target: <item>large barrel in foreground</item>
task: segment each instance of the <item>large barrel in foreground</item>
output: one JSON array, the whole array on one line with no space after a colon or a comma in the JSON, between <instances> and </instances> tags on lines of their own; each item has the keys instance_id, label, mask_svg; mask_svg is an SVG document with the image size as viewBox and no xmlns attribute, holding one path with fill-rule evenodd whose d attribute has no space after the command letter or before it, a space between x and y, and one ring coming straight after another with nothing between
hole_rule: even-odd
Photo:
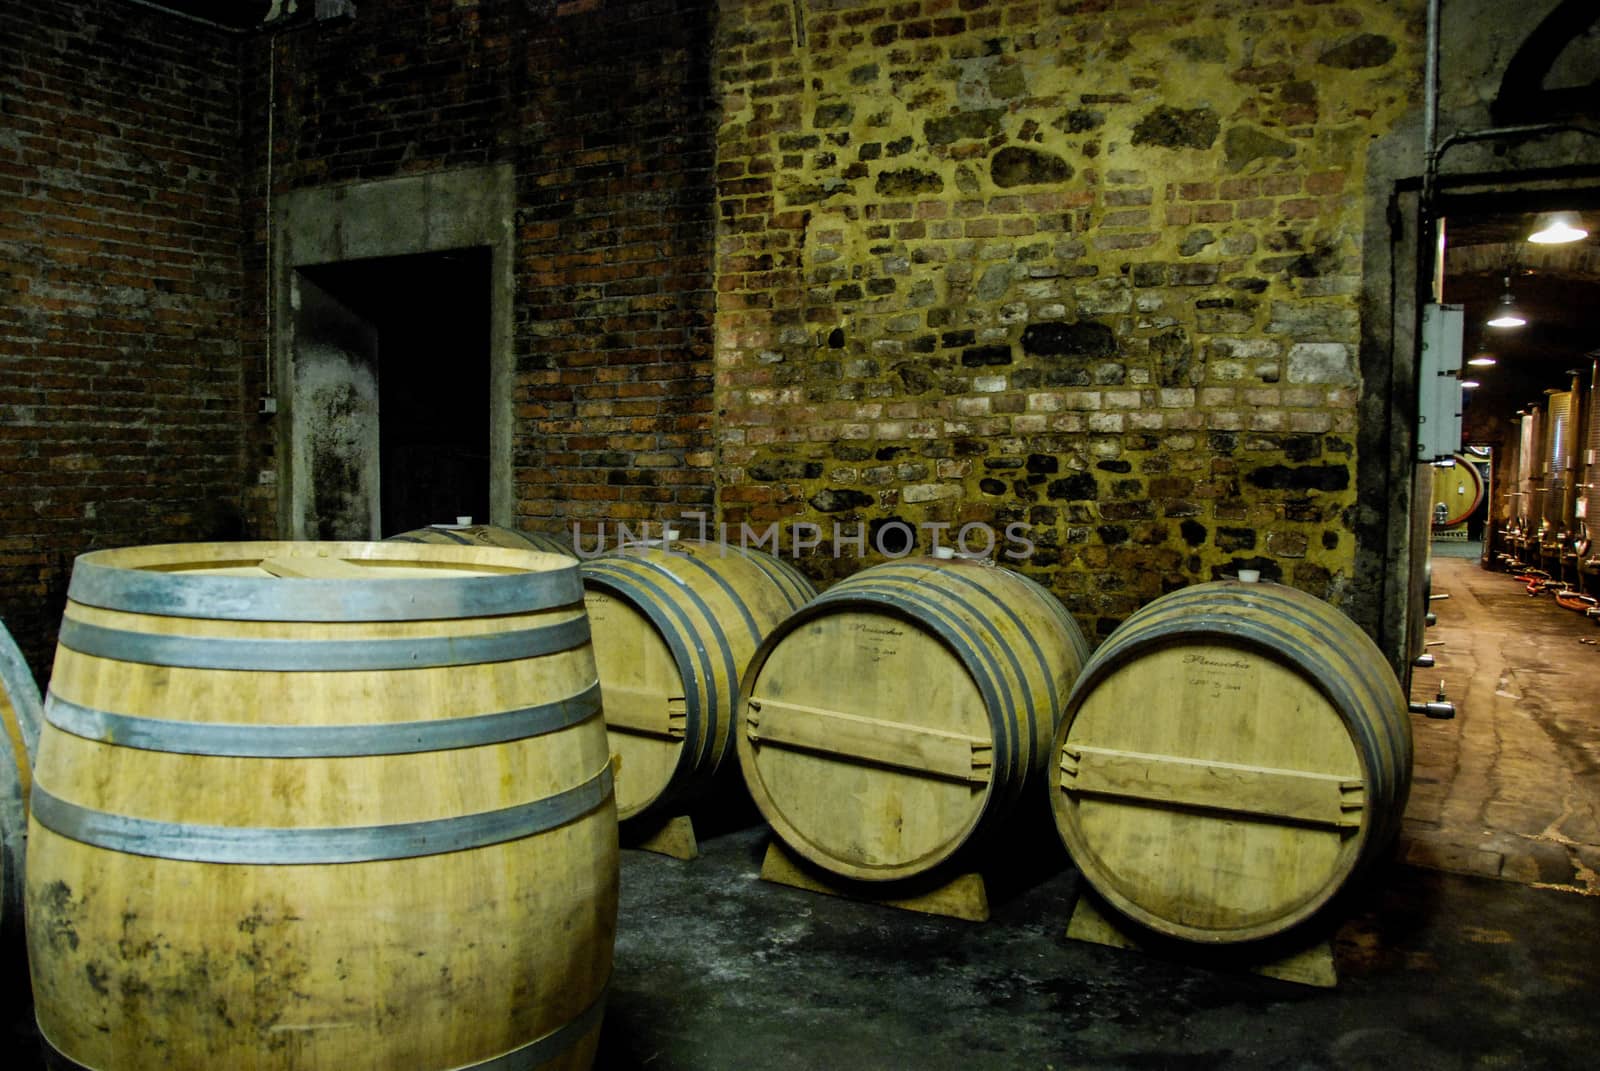
<instances>
[{"instance_id":1,"label":"large barrel in foreground","mask_svg":"<svg viewBox=\"0 0 1600 1071\"><path fill-rule=\"evenodd\" d=\"M708 790L728 754L741 676L765 635L816 595L811 583L790 565L765 553L723 543L675 540L669 544L634 544L586 562L582 570L611 746L618 758L617 799L620 819L643 818L683 806Z\"/></svg>"},{"instance_id":2,"label":"large barrel in foreground","mask_svg":"<svg viewBox=\"0 0 1600 1071\"><path fill-rule=\"evenodd\" d=\"M614 941L618 858L610 766L576 562L523 551L382 543L258 543L144 547L83 555L74 567L35 773L27 878L28 934L38 1025L48 1045L72 1064L110 1071L237 1068L587 1068L592 1061Z\"/></svg>"},{"instance_id":3,"label":"large barrel in foreground","mask_svg":"<svg viewBox=\"0 0 1600 1071\"><path fill-rule=\"evenodd\" d=\"M35 681L20 651L6 627L0 621L0 730L0 828L0 935L8 934L13 927L20 927L23 916L23 877L26 843L27 803L31 785L32 756L36 750L43 708Z\"/></svg>"},{"instance_id":4,"label":"large barrel in foreground","mask_svg":"<svg viewBox=\"0 0 1600 1071\"><path fill-rule=\"evenodd\" d=\"M1058 600L1034 582L1001 567L975 561L916 558L870 567L831 588L769 636L747 672L737 741L740 767L754 800L776 833L799 854L837 875L853 880L888 881L918 877L943 865L967 844L980 844L1012 811L1026 784L1039 785L1056 718L1088 650L1080 631Z\"/></svg>"},{"instance_id":5,"label":"large barrel in foreground","mask_svg":"<svg viewBox=\"0 0 1600 1071\"><path fill-rule=\"evenodd\" d=\"M1409 788L1413 748L1405 698L1378 647L1339 610L1304 592L1277 584L1224 581L1187 588L1155 600L1128 618L1096 651L1074 688L1055 741L1051 797L1058 831L1083 876L1117 909L1156 932L1195 942L1239 942L1275 936L1312 916L1394 839Z\"/></svg>"}]
</instances>

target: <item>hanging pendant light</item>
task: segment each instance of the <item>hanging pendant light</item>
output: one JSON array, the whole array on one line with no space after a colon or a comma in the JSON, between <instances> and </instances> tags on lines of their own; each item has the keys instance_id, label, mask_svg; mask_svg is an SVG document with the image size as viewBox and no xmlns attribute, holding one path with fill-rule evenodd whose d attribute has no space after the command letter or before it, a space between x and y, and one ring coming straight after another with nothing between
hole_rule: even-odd
<instances>
[{"instance_id":1,"label":"hanging pendant light","mask_svg":"<svg viewBox=\"0 0 1600 1071\"><path fill-rule=\"evenodd\" d=\"M1555 212L1539 217L1540 228L1528 237L1529 242L1540 244L1560 244L1578 241L1588 236L1588 231L1583 228L1581 218L1575 212Z\"/></svg>"},{"instance_id":2,"label":"hanging pendant light","mask_svg":"<svg viewBox=\"0 0 1600 1071\"><path fill-rule=\"evenodd\" d=\"M1504 279L1505 291L1496 307L1495 314L1485 322L1488 326L1500 328L1514 328L1524 326L1527 320L1515 307L1509 284L1509 275Z\"/></svg>"}]
</instances>

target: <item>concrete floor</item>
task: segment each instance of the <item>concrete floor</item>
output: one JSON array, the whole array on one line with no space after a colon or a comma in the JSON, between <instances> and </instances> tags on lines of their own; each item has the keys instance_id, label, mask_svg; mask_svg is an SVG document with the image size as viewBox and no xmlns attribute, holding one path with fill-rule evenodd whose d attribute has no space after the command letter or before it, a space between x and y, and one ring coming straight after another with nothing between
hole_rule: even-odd
<instances>
[{"instance_id":1,"label":"concrete floor","mask_svg":"<svg viewBox=\"0 0 1600 1071\"><path fill-rule=\"evenodd\" d=\"M1594 700L1600 650L1577 642L1600 630L1469 560L1438 560L1433 573L1439 624L1427 637L1461 715L1453 722L1414 722L1418 740L1417 782L1394 859L1323 918L1341 979L1336 989L1317 989L1254 975L1214 958L1119 950L1067 939L1064 929L1081 885L1049 827L1020 831L1011 847L1014 888L994 888L993 918L979 925L772 885L758 876L769 835L741 799L699 816L701 857L691 863L626 848L615 972L597 1066L604 1071L970 1071L974 1069L1337 1068L1571 1068L1590 1065L1600 1041L1600 893L1595 884L1600 718ZM26 1061L32 1042L20 1021L9 1046ZM1438 680L1420 673L1416 685L1431 696Z\"/></svg>"},{"instance_id":2,"label":"concrete floor","mask_svg":"<svg viewBox=\"0 0 1600 1071\"><path fill-rule=\"evenodd\" d=\"M1126 1068L1436 1069L1577 1067L1590 1065L1600 1037L1600 899L1397 865L1343 912L1333 947L1342 978L1337 990L1317 989L1169 958L1075 942L1063 935L1078 883L1067 869L1000 905L988 924L933 918L771 885L756 878L766 834L752 828L711 839L693 864L627 851L616 969L598 1066L609 1071L817 1071Z\"/></svg>"},{"instance_id":3,"label":"concrete floor","mask_svg":"<svg viewBox=\"0 0 1600 1071\"><path fill-rule=\"evenodd\" d=\"M1417 749L1412 795L1404 821L1405 857L1408 863L1600 895L1600 642L1600 629L1580 614L1559 608L1549 594L1533 597L1510 574L1481 569L1475 559L1438 555L1433 559L1432 590L1437 623L1426 635L1436 668L1414 671L1412 699L1433 698L1441 681L1459 710L1453 721L1413 720Z\"/></svg>"}]
</instances>

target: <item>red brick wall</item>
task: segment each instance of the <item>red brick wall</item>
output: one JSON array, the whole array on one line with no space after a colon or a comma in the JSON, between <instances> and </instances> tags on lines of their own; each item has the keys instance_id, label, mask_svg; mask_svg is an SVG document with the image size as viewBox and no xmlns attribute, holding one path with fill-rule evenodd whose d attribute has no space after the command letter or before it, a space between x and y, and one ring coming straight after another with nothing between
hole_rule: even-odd
<instances>
[{"instance_id":1,"label":"red brick wall","mask_svg":"<svg viewBox=\"0 0 1600 1071\"><path fill-rule=\"evenodd\" d=\"M521 115L520 208L519 422L515 462L521 514L531 523L570 529L572 522L668 518L712 504L711 397L714 105L710 67L713 5L707 0L613 3L571 5L572 13L533 24L526 56L528 91Z\"/></svg>"},{"instance_id":2,"label":"red brick wall","mask_svg":"<svg viewBox=\"0 0 1600 1071\"><path fill-rule=\"evenodd\" d=\"M0 4L0 614L38 673L48 664L73 556L90 548L227 535L237 533L243 420L239 339L240 239L236 46L231 38L110 0Z\"/></svg>"},{"instance_id":3,"label":"red brick wall","mask_svg":"<svg viewBox=\"0 0 1600 1071\"><path fill-rule=\"evenodd\" d=\"M515 319L514 476L519 526L565 531L574 523L668 517L712 502L711 353L714 104L710 76L712 8L707 0L530 4L520 0L369 0L353 22L311 28L258 43L248 61L251 109L246 139L257 189L264 182L265 88L269 65L275 72L273 191L512 162L518 183ZM262 264L259 200L246 202L256 231L249 263ZM270 517L271 500L262 494L258 512Z\"/></svg>"}]
</instances>

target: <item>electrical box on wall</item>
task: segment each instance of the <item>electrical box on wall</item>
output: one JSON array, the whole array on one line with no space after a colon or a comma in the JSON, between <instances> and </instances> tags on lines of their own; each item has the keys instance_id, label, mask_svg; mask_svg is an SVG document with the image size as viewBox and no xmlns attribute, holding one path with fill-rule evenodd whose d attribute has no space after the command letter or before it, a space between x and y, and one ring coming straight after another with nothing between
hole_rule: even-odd
<instances>
[{"instance_id":1,"label":"electrical box on wall","mask_svg":"<svg viewBox=\"0 0 1600 1071\"><path fill-rule=\"evenodd\" d=\"M1428 304L1423 309L1420 368L1418 385L1419 403L1417 461L1428 462L1447 458L1459 450L1462 436L1462 390L1460 376L1463 352L1464 308L1459 305Z\"/></svg>"}]
</instances>

